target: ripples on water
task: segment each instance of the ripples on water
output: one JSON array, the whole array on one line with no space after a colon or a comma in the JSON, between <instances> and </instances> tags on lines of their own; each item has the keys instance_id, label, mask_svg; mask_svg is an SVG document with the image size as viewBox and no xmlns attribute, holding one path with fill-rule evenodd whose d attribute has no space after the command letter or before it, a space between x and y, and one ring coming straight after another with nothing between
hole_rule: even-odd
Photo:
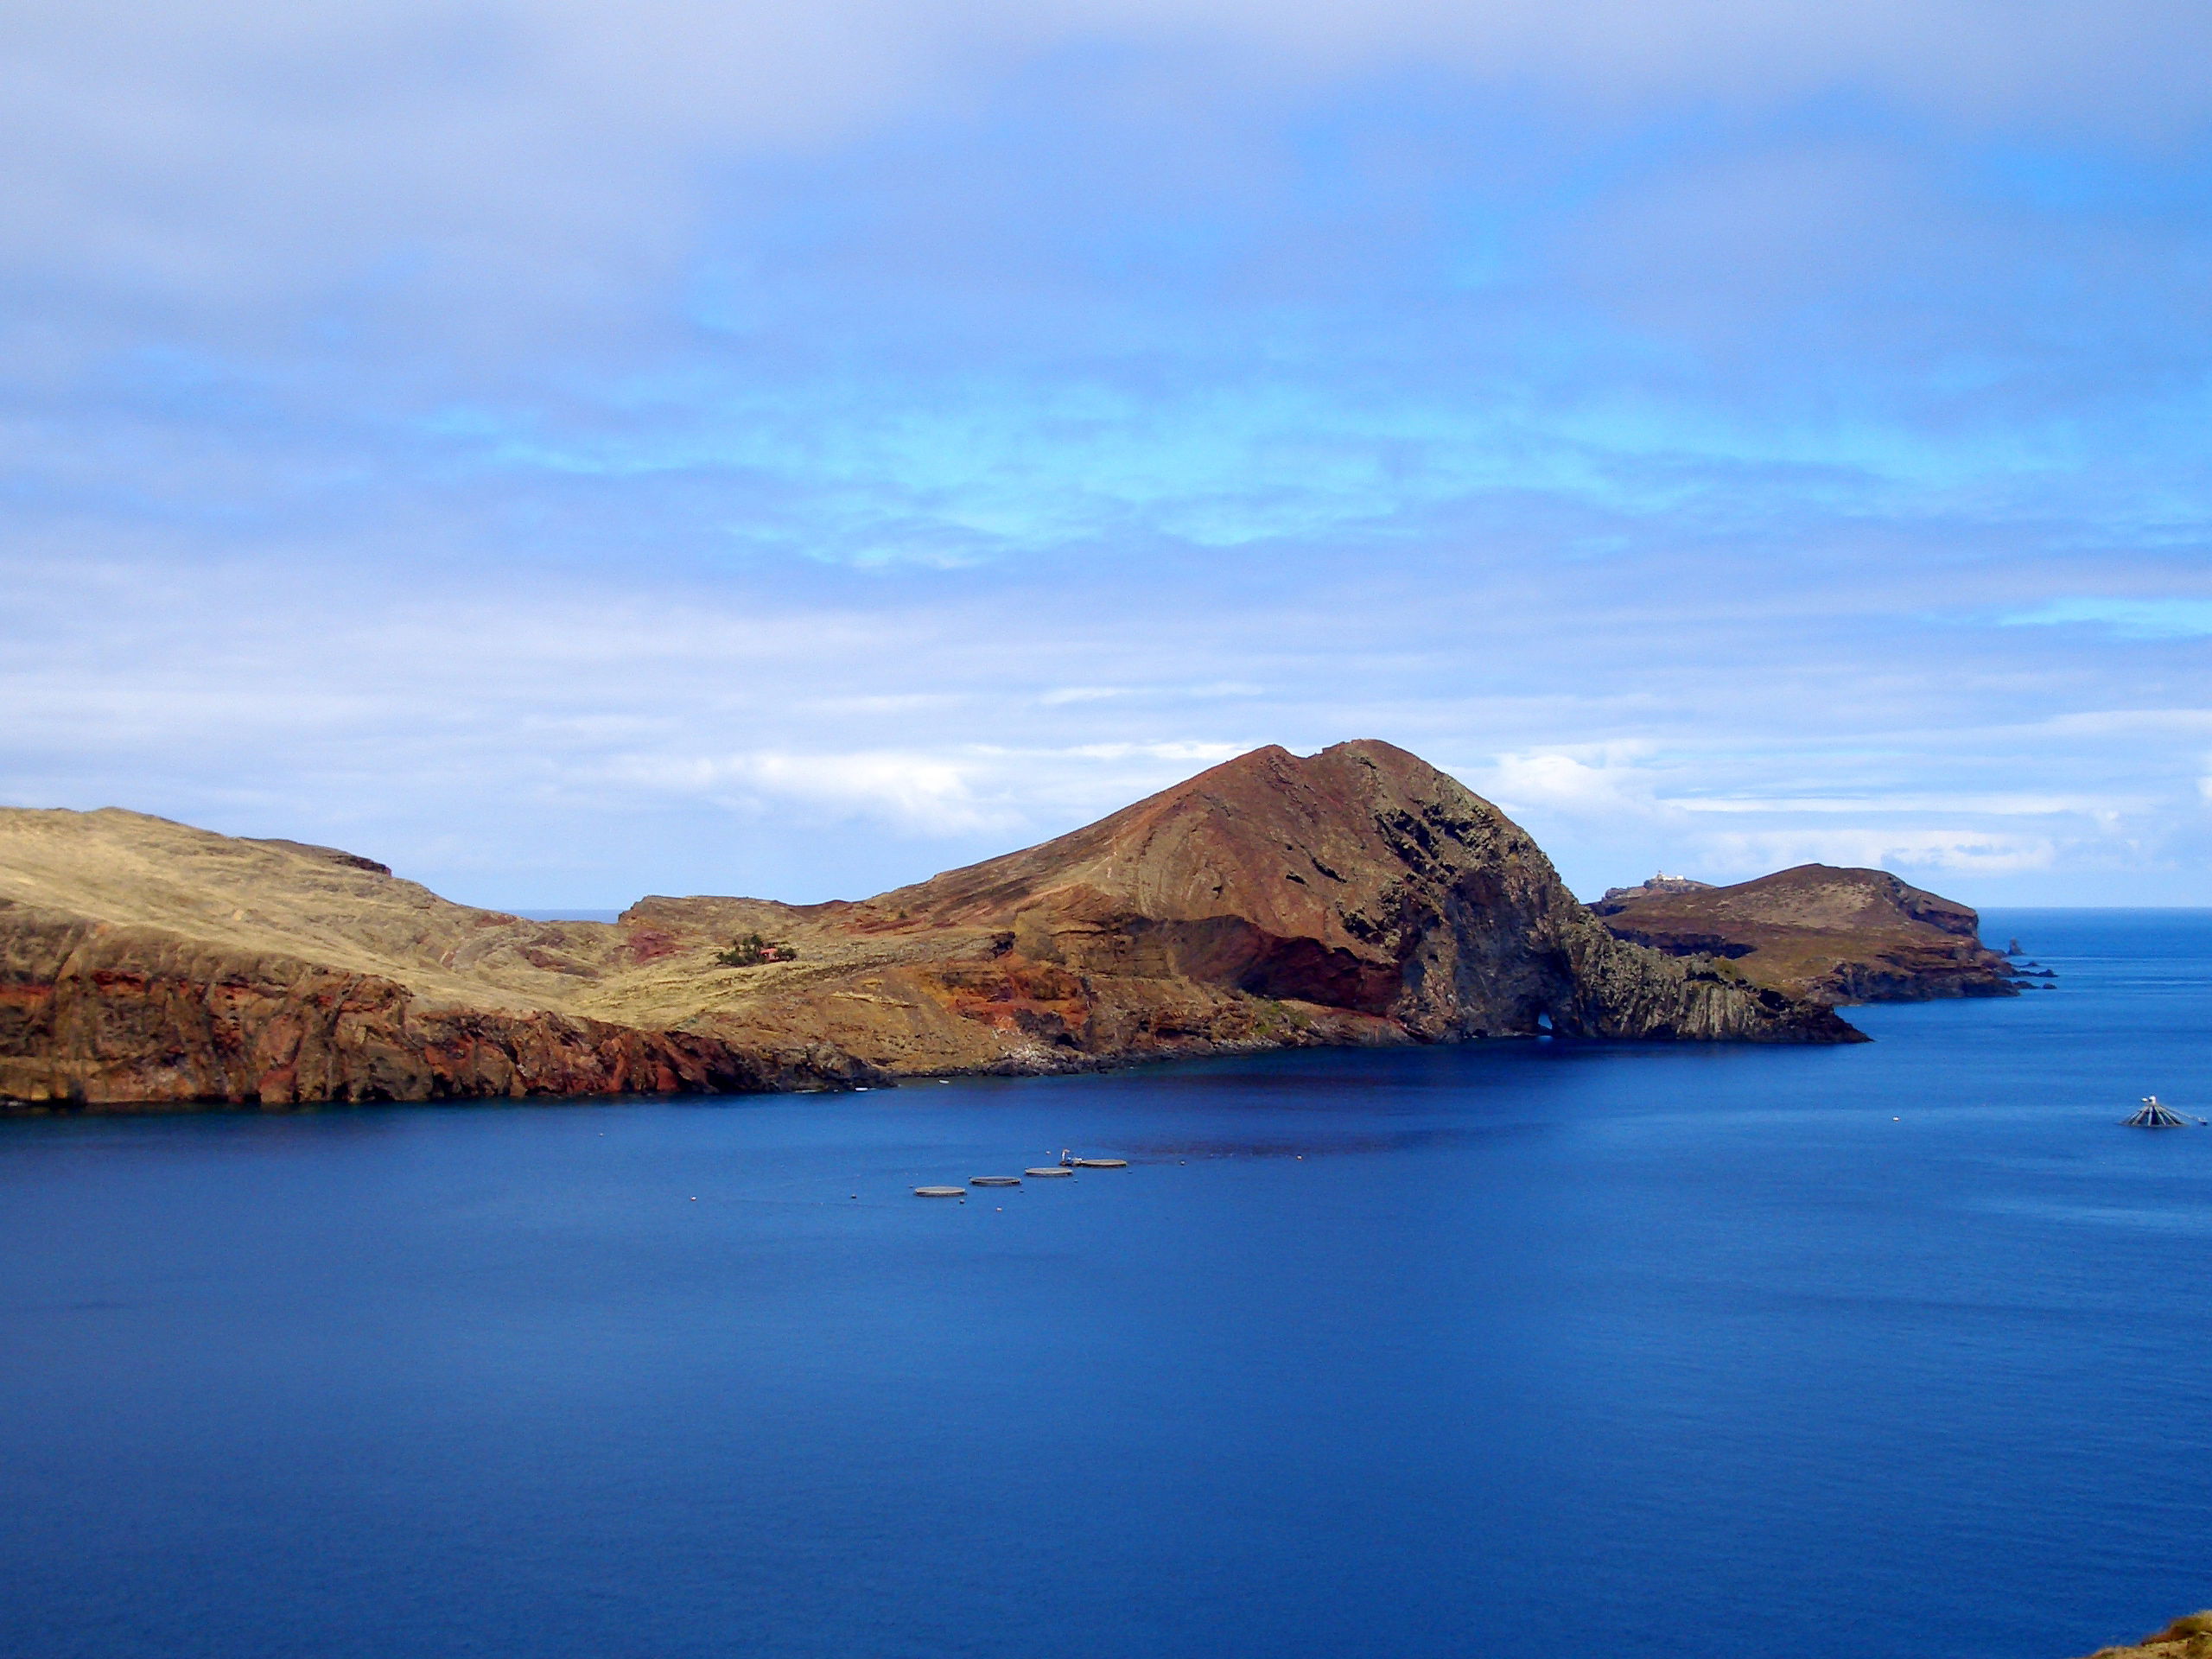
<instances>
[{"instance_id":1,"label":"ripples on water","mask_svg":"<svg viewBox=\"0 0 2212 1659\"><path fill-rule=\"evenodd\" d=\"M1857 1010L1878 1043L1847 1049L1497 1047L1289 1056L1076 1079L920 1086L845 1098L0 1124L0 1653L32 1656L1664 1656L2060 1659L2212 1601L2208 1264L2212 1131L2126 1132L2113 1122L2151 1090L2212 1116L2212 913L2044 912L1989 917L2063 976L2020 1000ZM1136 1165L931 1205L907 1189L1055 1158L1065 1145Z\"/></svg>"}]
</instances>

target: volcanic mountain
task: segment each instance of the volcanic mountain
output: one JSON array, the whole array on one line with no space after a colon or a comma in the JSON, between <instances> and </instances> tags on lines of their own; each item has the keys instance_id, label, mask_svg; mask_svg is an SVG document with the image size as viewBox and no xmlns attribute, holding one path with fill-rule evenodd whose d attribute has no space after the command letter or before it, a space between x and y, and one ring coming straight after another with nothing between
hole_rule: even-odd
<instances>
[{"instance_id":1,"label":"volcanic mountain","mask_svg":"<svg viewBox=\"0 0 2212 1659\"><path fill-rule=\"evenodd\" d=\"M197 1103L829 1088L908 1074L1072 1070L1132 1058L1292 1046L1427 1042L1501 1037L1837 1042L1860 1039L1832 1010L1749 982L1730 963L1671 956L1618 938L1569 894L1534 842L1496 808L1407 752L1370 740L1298 758L1278 747L1258 749L1058 840L861 901L797 906L751 899L646 898L613 924L537 922L449 903L367 858L294 842L233 839L130 812L0 811L0 1096L51 1108L151 1109Z\"/></svg>"},{"instance_id":2,"label":"volcanic mountain","mask_svg":"<svg viewBox=\"0 0 2212 1659\"><path fill-rule=\"evenodd\" d=\"M1976 912L1878 870L1808 864L1735 885L1714 887L1662 876L1643 888L1612 889L1592 908L1618 938L1674 955L1726 957L1751 983L1832 1004L2015 994L2019 987L2006 958L1980 944Z\"/></svg>"}]
</instances>

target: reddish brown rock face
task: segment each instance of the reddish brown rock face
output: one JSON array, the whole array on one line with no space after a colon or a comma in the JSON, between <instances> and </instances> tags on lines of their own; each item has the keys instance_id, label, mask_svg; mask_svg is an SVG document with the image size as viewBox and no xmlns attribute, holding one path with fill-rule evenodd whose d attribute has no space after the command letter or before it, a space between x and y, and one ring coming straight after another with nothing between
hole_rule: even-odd
<instances>
[{"instance_id":1,"label":"reddish brown rock face","mask_svg":"<svg viewBox=\"0 0 2212 1659\"><path fill-rule=\"evenodd\" d=\"M1709 965L1690 967L1620 945L1566 890L1534 842L1491 804L1407 752L1372 741L1342 744L1305 760L1276 747L1254 752L1056 841L880 896L867 909L905 916L906 928L991 928L1007 934L1009 961L1058 964L1083 976L1184 982L1379 1020L1419 1041L1555 1033L1594 1037L1849 1040L1857 1035L1838 1020L1747 987Z\"/></svg>"},{"instance_id":2,"label":"reddish brown rock face","mask_svg":"<svg viewBox=\"0 0 2212 1659\"><path fill-rule=\"evenodd\" d=\"M630 962L641 964L677 953L682 947L678 936L664 931L641 927L631 930L625 945Z\"/></svg>"},{"instance_id":3,"label":"reddish brown rock face","mask_svg":"<svg viewBox=\"0 0 2212 1659\"><path fill-rule=\"evenodd\" d=\"M638 1093L718 1093L838 1085L870 1074L842 1053L749 1051L693 1033L643 1031L553 1013L427 1007L403 984L380 976L346 973L283 958L226 956L168 936L67 924L26 934L17 917L9 983L0 987L0 1095L34 1105L157 1107L211 1103L287 1105L318 1101L396 1101Z\"/></svg>"},{"instance_id":4,"label":"reddish brown rock face","mask_svg":"<svg viewBox=\"0 0 2212 1659\"><path fill-rule=\"evenodd\" d=\"M1489 804L1413 756L1381 742L1353 742L1301 760L1275 747L1245 755L1070 836L863 902L797 907L743 899L646 899L615 924L540 924L448 904L364 858L295 843L238 842L131 814L0 813L0 1095L19 1101L137 1109L201 1101L262 1103L832 1087L885 1074L1069 1069L1154 1056L1279 1046L1525 1036L1833 1042L1858 1037L1833 1012L1746 982L1723 964L1675 959L1617 939L1567 892L1530 839ZM755 933L791 945L755 960L730 960L730 940Z\"/></svg>"}]
</instances>

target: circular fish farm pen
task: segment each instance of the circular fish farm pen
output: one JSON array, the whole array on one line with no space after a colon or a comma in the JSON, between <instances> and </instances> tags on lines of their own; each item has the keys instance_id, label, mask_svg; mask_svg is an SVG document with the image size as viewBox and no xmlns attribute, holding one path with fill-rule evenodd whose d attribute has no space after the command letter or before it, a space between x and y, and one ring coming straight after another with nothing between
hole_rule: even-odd
<instances>
[{"instance_id":1,"label":"circular fish farm pen","mask_svg":"<svg viewBox=\"0 0 2212 1659\"><path fill-rule=\"evenodd\" d=\"M922 1185L913 1188L915 1195L931 1198L953 1197L957 1198L964 1197L966 1189L961 1186L942 1185Z\"/></svg>"},{"instance_id":2,"label":"circular fish farm pen","mask_svg":"<svg viewBox=\"0 0 2212 1659\"><path fill-rule=\"evenodd\" d=\"M2190 1120L2159 1102L2156 1096L2143 1096L2141 1109L2123 1122L2125 1126L2149 1128L2179 1128L2190 1126Z\"/></svg>"}]
</instances>

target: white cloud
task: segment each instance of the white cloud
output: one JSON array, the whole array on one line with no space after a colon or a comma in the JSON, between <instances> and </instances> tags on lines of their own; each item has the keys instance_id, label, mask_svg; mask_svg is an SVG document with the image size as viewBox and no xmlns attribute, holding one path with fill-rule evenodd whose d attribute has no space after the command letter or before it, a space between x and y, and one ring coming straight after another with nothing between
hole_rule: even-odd
<instances>
[{"instance_id":1,"label":"white cloud","mask_svg":"<svg viewBox=\"0 0 2212 1659\"><path fill-rule=\"evenodd\" d=\"M613 900L645 883L798 893L877 887L1077 824L1255 744L1381 736L1437 757L1495 755L1462 774L1593 872L1829 855L1978 871L2128 864L2162 893L2204 879L2197 774L2212 710L2173 707L2177 680L2110 639L2115 624L2202 632L2193 610L2052 616L2043 595L2186 587L2188 566L2050 569L2012 528L1976 531L1966 462L1959 519L1832 532L1817 489L1712 537L1650 502L1758 497L1764 472L1925 467L1972 418L1820 446L1836 375L1778 371L1785 412L1720 410L1700 438L1719 471L1684 482L1685 413L1639 396L1646 374L1725 375L1696 329L1771 304L1795 331L1873 296L1840 365L1897 344L1914 391L1948 370L1919 346L2012 270L2036 293L2013 351L1949 340L1974 368L2018 361L2063 413L2141 363L2196 385L2196 254L2183 218L2120 209L2037 233L2100 249L2119 271L1983 251L1948 290L1914 251L1970 233L1961 126L2088 146L2130 187L2183 178L2153 142L2212 112L2212 11L2166 0L2024 6L1993 0L1377 0L637 1L371 0L16 0L0 22L0 335L9 551L0 561L0 797L142 806L247 831L349 839L438 871L566 870ZM1484 139L1422 147L1503 86L1546 157L1497 163L1612 181L1562 217L1552 175L1507 182L1536 275L1636 277L1562 333L1513 309L1444 349L1465 293L1401 303L1414 264L1452 255L1484 198L1449 180ZM1332 542L1306 520L1239 564L1255 499L1337 469L1363 503L1442 477L1450 522L1402 517L1385 538ZM1097 538L1058 565L854 578L791 523L957 563L932 526L1014 542L1027 512ZM1286 115L1343 108L1326 83L1413 66L1433 96L1404 129L1353 122L1344 157L1288 177ZM1020 349L921 377L879 412L869 352L922 343L948 293ZM460 405L555 450L645 455L624 491L582 472L518 480L436 426ZM700 264L728 265L734 314L773 260L820 314L765 339L690 325ZM747 449L708 421L661 454L645 438L664 380L770 433ZM1089 261L1208 296L1186 312L1079 271L1067 289L1142 327L1064 326L1062 276ZM1287 181L1312 198L1230 235L1230 265L1183 282L1182 245ZM1567 409L1567 460L1541 454L1512 411L1592 364L1599 399ZM1826 88L1851 91L1838 149L1744 116ZM1069 357L1141 357L1126 430ZM1134 186L1077 234L1035 201L1090 200L1068 160ZM1553 467L1611 481L1513 518L1482 491L1542 491ZM1934 644L1913 618L2004 612L2089 628L1962 629ZM755 364L830 343L836 397ZM1048 59L1097 102L1007 106ZM1528 328L1542 372L1491 382L1487 353ZM1306 270L1296 316L1265 315L1274 258ZM1061 495L1177 508L1180 515L1070 516ZM1350 354L1313 380L1277 383L1324 337ZM1201 520L1228 526L1200 557L1159 537ZM963 238L1001 213L1025 226L1004 251ZM2003 576L1985 582L1961 544L2003 542ZM836 308L856 292L886 315L872 339ZM1652 143L1684 111L1715 143ZM1428 216L1433 238L1396 243L1388 220ZM1054 472L1038 429L1077 430ZM779 490L832 504L786 522ZM1559 546L1605 550L1560 580ZM2078 545L2124 545L2058 513ZM1210 181L1185 199L1144 170ZM779 473L778 444L827 461ZM1433 400L1392 401L1433 367ZM2163 416L2129 404L2127 443ZM1605 332L1658 315L1651 340Z\"/></svg>"},{"instance_id":2,"label":"white cloud","mask_svg":"<svg viewBox=\"0 0 2212 1659\"><path fill-rule=\"evenodd\" d=\"M1065 748L1021 747L974 742L930 750L823 753L765 752L701 756L649 748L628 749L607 760L601 775L607 783L707 799L734 810L759 814L793 804L835 817L873 820L907 835L938 838L994 835L1009 849L1027 838L1096 817L1248 750L1251 745L1200 741L1084 744Z\"/></svg>"},{"instance_id":3,"label":"white cloud","mask_svg":"<svg viewBox=\"0 0 2212 1659\"><path fill-rule=\"evenodd\" d=\"M550 302L586 302L620 278L686 252L718 179L748 156L804 148L956 105L1030 59L1093 43L1160 48L1184 66L1147 88L1162 109L1233 98L1272 81L1334 78L1408 63L1625 107L1655 99L1753 106L1847 86L1908 104L1941 120L2067 122L2121 133L2186 130L2212 109L2212 16L2183 0L2112 0L2094 9L1948 0L1777 6L1763 0L1389 0L1359 6L1230 0L820 0L803 7L749 0L638 0L616 10L576 0L496 0L465 10L378 0L305 7L276 0L187 0L156 8L108 0L17 0L0 30L0 257L19 272L93 281L103 291L262 306L332 287L404 289L427 273L446 304L466 293L490 320L501 300L526 320Z\"/></svg>"},{"instance_id":4,"label":"white cloud","mask_svg":"<svg viewBox=\"0 0 2212 1659\"><path fill-rule=\"evenodd\" d=\"M1648 818L1660 809L1655 795L1661 774L1637 760L1635 746L1618 745L1599 748L1594 761L1570 753L1537 751L1502 754L1485 765L1463 769L1459 775L1480 793L1512 814L1528 812L1611 817L1624 814Z\"/></svg>"},{"instance_id":5,"label":"white cloud","mask_svg":"<svg viewBox=\"0 0 2212 1659\"><path fill-rule=\"evenodd\" d=\"M852 897L1061 832L1268 741L1305 752L1351 736L1381 736L1442 761L1481 753L1478 734L1546 728L1562 734L1450 768L1526 824L1583 891L1666 868L1726 880L1811 860L1928 872L1971 882L2046 873L2044 893L2062 897L2083 870L2186 864L2202 820L2202 724L2050 716L2007 728L1966 718L1887 728L1893 712L1928 713L1928 696L1963 696L1955 658L1914 698L1880 687L1865 705L1773 690L1736 705L1722 736L1701 683L1665 690L1639 673L1636 644L1615 637L1567 661L1543 643L1576 619L1522 599L1491 634L1478 612L1342 598L1299 613L1224 610L1197 592L1164 601L1159 578L1046 617L1025 590L948 600L852 582L805 603L763 583L480 572L374 557L205 562L114 555L63 562L36 548L0 565L15 604L0 616L0 797L26 804L129 805L226 830L350 843L466 897L499 904L622 902L642 889ZM1508 695L1467 702L1433 681L1429 645L1476 639ZM1199 660L1263 694L1227 702L1166 677ZM1149 687L1142 697L1047 702L1067 684ZM2146 759L2189 737L2165 795ZM1607 742L1565 741L1635 723L1670 735Z\"/></svg>"},{"instance_id":6,"label":"white cloud","mask_svg":"<svg viewBox=\"0 0 2212 1659\"><path fill-rule=\"evenodd\" d=\"M755 753L700 757L635 753L614 758L605 768L607 781L700 796L739 810L769 810L777 802L797 802L837 815L875 818L916 835L946 836L1015 829L1022 823L1019 810L1002 799L992 804L978 798L976 773L984 768L937 754L879 753Z\"/></svg>"},{"instance_id":7,"label":"white cloud","mask_svg":"<svg viewBox=\"0 0 2212 1659\"><path fill-rule=\"evenodd\" d=\"M2005 613L1998 619L2000 625L2011 626L2097 626L2126 638L2148 639L2195 638L2212 635L2212 600L2182 596L2151 598L2070 598L2053 600L2031 608Z\"/></svg>"},{"instance_id":8,"label":"white cloud","mask_svg":"<svg viewBox=\"0 0 2212 1659\"><path fill-rule=\"evenodd\" d=\"M2060 714L2018 730L2069 741L2198 735L2212 732L2212 709L2155 708L2091 710Z\"/></svg>"},{"instance_id":9,"label":"white cloud","mask_svg":"<svg viewBox=\"0 0 2212 1659\"><path fill-rule=\"evenodd\" d=\"M1979 875L2009 874L2050 868L2061 850L2053 839L1959 829L1909 830L1850 830L1816 831L1793 830L1713 836L1705 842L1712 866L1748 876L1809 862L1852 867L1948 872Z\"/></svg>"},{"instance_id":10,"label":"white cloud","mask_svg":"<svg viewBox=\"0 0 2212 1659\"><path fill-rule=\"evenodd\" d=\"M1751 814L1781 816L1866 816L1971 814L1999 817L2040 817L2083 815L2104 820L2152 804L2144 798L2115 798L2102 797L2020 794L1927 794L1903 791L1884 796L1776 798L1674 797L1662 803L1667 808L1696 814Z\"/></svg>"},{"instance_id":11,"label":"white cloud","mask_svg":"<svg viewBox=\"0 0 2212 1659\"><path fill-rule=\"evenodd\" d=\"M1707 735L1661 750L1647 745L1594 745L1510 753L1459 773L1529 827L1581 892L1592 893L1661 868L1728 882L1807 862L1891 869L1921 879L1954 881L2048 880L2069 869L2077 881L2094 870L2154 865L2177 834L2173 793L1930 790L1924 785L1935 756L1888 760L1886 786L1836 794L1751 791L1727 780L1783 775L1820 764L1801 750L1747 748L1741 730L1726 744ZM1957 731L1914 736L1915 745L1971 747L1986 734ZM1864 761L1844 749L1829 764L1854 769Z\"/></svg>"},{"instance_id":12,"label":"white cloud","mask_svg":"<svg viewBox=\"0 0 2212 1659\"><path fill-rule=\"evenodd\" d=\"M1141 757L1180 764L1192 763L1204 767L1223 763L1255 745L1214 742L1175 741L1147 743L1116 742L1080 745L1065 753L1088 759L1118 760Z\"/></svg>"}]
</instances>

